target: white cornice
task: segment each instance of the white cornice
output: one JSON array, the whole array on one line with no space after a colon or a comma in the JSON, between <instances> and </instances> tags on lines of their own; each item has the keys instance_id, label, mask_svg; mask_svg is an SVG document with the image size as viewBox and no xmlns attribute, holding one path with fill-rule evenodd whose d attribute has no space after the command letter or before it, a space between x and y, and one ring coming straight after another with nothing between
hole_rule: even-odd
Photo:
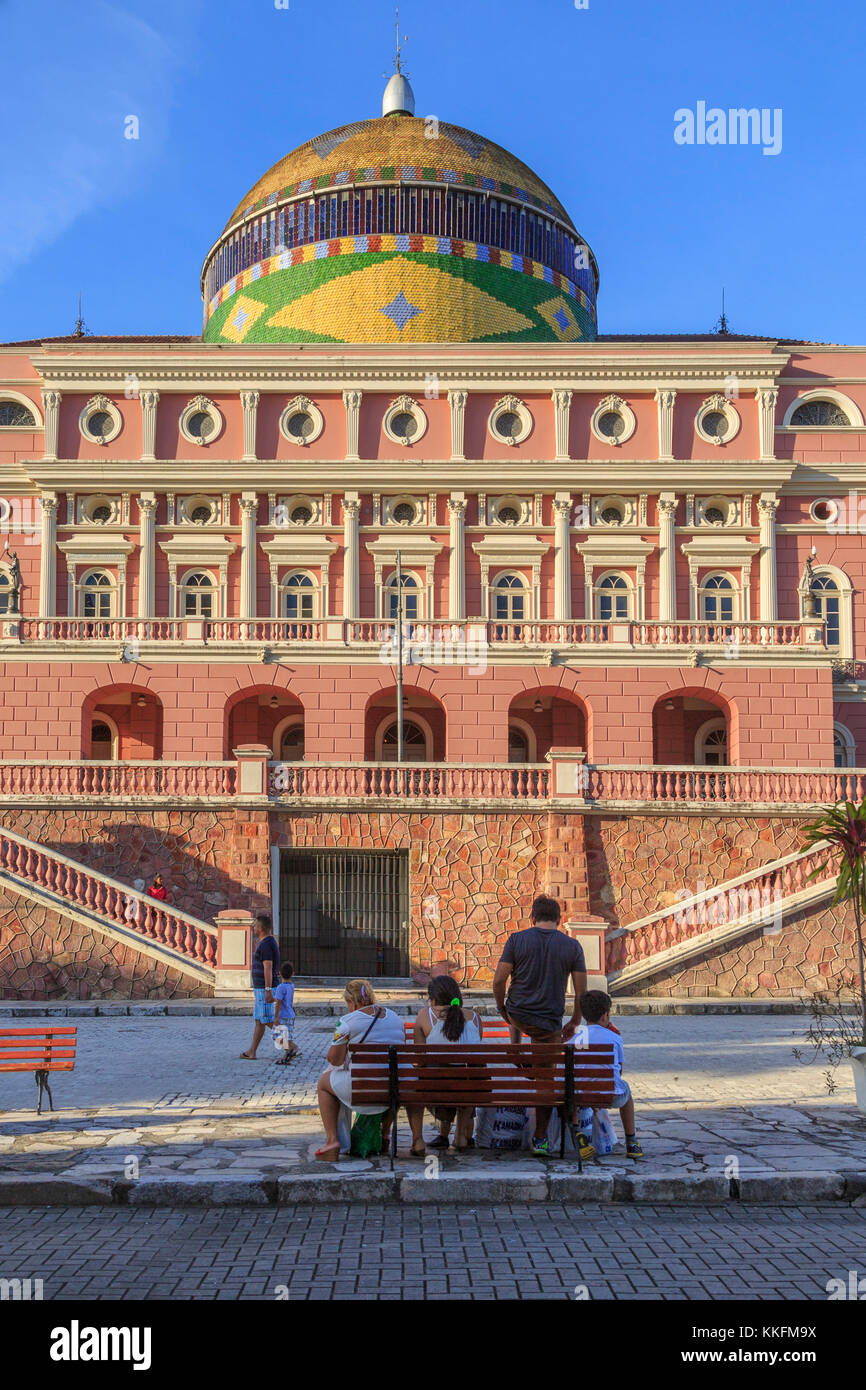
<instances>
[{"instance_id":1,"label":"white cornice","mask_svg":"<svg viewBox=\"0 0 866 1390\"><path fill-rule=\"evenodd\" d=\"M148 490L165 491L208 489L308 492L327 486L331 491L430 490L537 491L542 480L545 490L617 492L628 490L685 492L703 490L782 491L797 466L793 461L716 459L671 461L606 459L588 460L511 459L450 461L433 458L349 461L305 458L251 463L211 459L169 460L148 463L137 460L86 461L33 459L17 465L38 489L64 492L121 487L126 491ZM866 462L850 466L866 472Z\"/></svg>"},{"instance_id":2,"label":"white cornice","mask_svg":"<svg viewBox=\"0 0 866 1390\"><path fill-rule=\"evenodd\" d=\"M160 549L171 559L181 563L188 562L194 564L219 564L225 561L237 547L236 543L228 540L223 536L191 535L176 535L169 540L160 542Z\"/></svg>"}]
</instances>

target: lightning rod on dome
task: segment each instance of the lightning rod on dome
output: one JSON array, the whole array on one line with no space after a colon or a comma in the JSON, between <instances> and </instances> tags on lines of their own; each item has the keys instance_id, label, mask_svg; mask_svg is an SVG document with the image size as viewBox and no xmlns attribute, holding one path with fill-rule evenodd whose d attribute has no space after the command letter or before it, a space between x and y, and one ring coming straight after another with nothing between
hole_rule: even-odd
<instances>
[{"instance_id":1,"label":"lightning rod on dome","mask_svg":"<svg viewBox=\"0 0 866 1390\"><path fill-rule=\"evenodd\" d=\"M415 116L415 100L413 91L408 79L408 74L403 70L399 26L399 11L395 9L395 72L387 84L383 98L382 111L383 117L393 115L402 115ZM404 36L403 42L408 42L408 36Z\"/></svg>"}]
</instances>

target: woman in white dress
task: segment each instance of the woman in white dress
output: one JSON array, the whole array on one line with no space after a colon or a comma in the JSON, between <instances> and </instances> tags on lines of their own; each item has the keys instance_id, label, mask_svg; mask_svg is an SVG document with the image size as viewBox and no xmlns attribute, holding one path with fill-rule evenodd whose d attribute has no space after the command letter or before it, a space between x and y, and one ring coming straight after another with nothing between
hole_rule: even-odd
<instances>
[{"instance_id":1,"label":"woman in white dress","mask_svg":"<svg viewBox=\"0 0 866 1390\"><path fill-rule=\"evenodd\" d=\"M416 1017L413 1040L416 1044L453 1045L476 1045L482 1041L482 1023L477 1013L471 1008L463 1005L461 992L455 980L449 976L436 976L428 984L429 1003ZM474 1124L474 1111L472 1106L456 1107L455 1149L460 1153L468 1147ZM420 1158L427 1154L423 1134L423 1106L406 1107L412 1134L411 1156ZM444 1147L447 1147L447 1135L455 1111L437 1108L436 1115L446 1136Z\"/></svg>"},{"instance_id":2,"label":"woman in white dress","mask_svg":"<svg viewBox=\"0 0 866 1390\"><path fill-rule=\"evenodd\" d=\"M349 1011L339 1020L327 1058L329 1065L318 1080L318 1102L325 1134L325 1142L315 1153L315 1159L333 1161L339 1158L341 1149L338 1131L341 1104L364 1115L383 1113L380 1106L353 1105L351 1097L351 1050L363 1041L384 1045L398 1044L404 1041L403 1023L393 1011L377 1004L375 993L369 981L360 979L348 982L344 996Z\"/></svg>"}]
</instances>

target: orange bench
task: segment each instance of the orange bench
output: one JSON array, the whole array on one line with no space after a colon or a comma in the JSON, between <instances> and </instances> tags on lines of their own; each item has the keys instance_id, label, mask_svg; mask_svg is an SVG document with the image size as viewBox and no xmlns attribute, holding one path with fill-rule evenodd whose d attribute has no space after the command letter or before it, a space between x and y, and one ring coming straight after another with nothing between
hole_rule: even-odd
<instances>
[{"instance_id":1,"label":"orange bench","mask_svg":"<svg viewBox=\"0 0 866 1390\"><path fill-rule=\"evenodd\" d=\"M564 1157L566 1128L574 1135L575 1108L580 1107L608 1108L614 1097L614 1046L594 1043L584 1049L562 1044L502 1044L484 1041L476 1045L359 1044L352 1051L352 1105L377 1106L392 1113L390 1165L393 1169L396 1150L397 1117L400 1106L479 1106L483 1107L548 1106L559 1110L561 1121L560 1157ZM582 1167L579 1146L575 1143L580 1171Z\"/></svg>"},{"instance_id":2,"label":"orange bench","mask_svg":"<svg viewBox=\"0 0 866 1390\"><path fill-rule=\"evenodd\" d=\"M37 1113L41 1115L43 1095L47 1091L50 1108L53 1112L53 1099L48 1080L49 1072L73 1070L75 1061L76 1027L50 1027L41 1029L0 1030L0 1072L34 1071L38 1091Z\"/></svg>"},{"instance_id":3,"label":"orange bench","mask_svg":"<svg viewBox=\"0 0 866 1390\"><path fill-rule=\"evenodd\" d=\"M489 1019L479 1015L483 1030L483 1041L498 1040L510 1041L510 1029L508 1024L500 1017ZM415 1019L404 1021L404 1033L406 1043L412 1042L413 1038Z\"/></svg>"}]
</instances>

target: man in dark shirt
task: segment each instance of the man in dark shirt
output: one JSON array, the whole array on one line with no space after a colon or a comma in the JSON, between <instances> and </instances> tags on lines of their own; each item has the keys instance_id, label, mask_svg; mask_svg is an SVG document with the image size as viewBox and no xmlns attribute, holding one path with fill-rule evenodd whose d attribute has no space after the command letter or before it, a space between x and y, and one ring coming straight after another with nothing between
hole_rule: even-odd
<instances>
[{"instance_id":1,"label":"man in dark shirt","mask_svg":"<svg viewBox=\"0 0 866 1390\"><path fill-rule=\"evenodd\" d=\"M251 983L254 995L254 1029L252 1043L247 1051L240 1054L241 1059L254 1060L266 1026L273 1025L274 1011L272 987L277 979L280 963L279 945L272 933L271 917L264 913L257 916L254 927L255 948L251 963Z\"/></svg>"},{"instance_id":2,"label":"man in dark shirt","mask_svg":"<svg viewBox=\"0 0 866 1390\"><path fill-rule=\"evenodd\" d=\"M570 1040L581 1020L580 999L587 985L584 955L579 943L559 930L561 911L557 900L539 895L532 904L531 927L512 934L507 941L493 979L493 995L500 1013L510 1025L512 1042L520 1042L522 1033L537 1043L558 1043ZM532 1146L536 1152L547 1152L546 1135L551 1113L549 1107L536 1107L536 1136ZM574 992L573 1017L563 1026L566 986L570 975Z\"/></svg>"}]
</instances>

